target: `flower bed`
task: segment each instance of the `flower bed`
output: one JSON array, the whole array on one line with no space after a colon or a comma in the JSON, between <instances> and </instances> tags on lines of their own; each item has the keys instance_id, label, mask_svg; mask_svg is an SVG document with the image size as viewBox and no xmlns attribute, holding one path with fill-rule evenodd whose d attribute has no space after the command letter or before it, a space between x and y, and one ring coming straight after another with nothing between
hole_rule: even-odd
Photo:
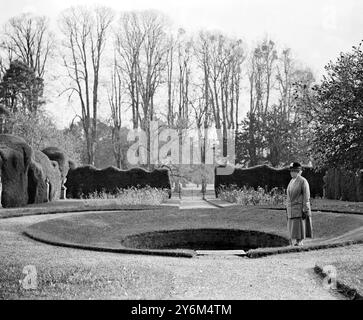
<instances>
[{"instance_id":1,"label":"flower bed","mask_svg":"<svg viewBox=\"0 0 363 320\"><path fill-rule=\"evenodd\" d=\"M222 187L219 194L220 199L234 203L245 205L267 205L265 204L273 205L284 204L286 199L286 193L284 189L274 188L269 192L259 186L257 189L244 187L242 188L238 188L233 185L226 188L227 187Z\"/></svg>"},{"instance_id":2,"label":"flower bed","mask_svg":"<svg viewBox=\"0 0 363 320\"><path fill-rule=\"evenodd\" d=\"M154 188L148 186L142 188L132 187L125 189L118 189L116 193L109 193L105 191L98 192L94 192L88 195L82 195L80 199L94 200L114 199L113 203L114 202L121 205L158 205L162 203L168 199L168 190L164 189Z\"/></svg>"}]
</instances>

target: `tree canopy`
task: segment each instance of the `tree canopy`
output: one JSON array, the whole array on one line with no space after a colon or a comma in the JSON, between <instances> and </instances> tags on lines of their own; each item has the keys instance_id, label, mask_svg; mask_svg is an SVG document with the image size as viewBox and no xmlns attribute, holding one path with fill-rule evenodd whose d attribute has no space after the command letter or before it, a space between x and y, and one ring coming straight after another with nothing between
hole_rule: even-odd
<instances>
[{"instance_id":1,"label":"tree canopy","mask_svg":"<svg viewBox=\"0 0 363 320\"><path fill-rule=\"evenodd\" d=\"M0 100L6 108L11 112L23 111L23 112L27 111L31 112L36 111L43 102L42 98L43 94L43 79L37 76L36 75L34 70L25 63L19 60L11 62L9 67L6 71L0 83Z\"/></svg>"},{"instance_id":2,"label":"tree canopy","mask_svg":"<svg viewBox=\"0 0 363 320\"><path fill-rule=\"evenodd\" d=\"M314 156L319 166L336 167L343 167L347 169L352 169L363 168L363 58L362 43L350 52L346 53L341 53L336 62L331 62L325 67L327 74L320 85L315 87L317 105L312 110L314 120L315 136L313 142Z\"/></svg>"}]
</instances>

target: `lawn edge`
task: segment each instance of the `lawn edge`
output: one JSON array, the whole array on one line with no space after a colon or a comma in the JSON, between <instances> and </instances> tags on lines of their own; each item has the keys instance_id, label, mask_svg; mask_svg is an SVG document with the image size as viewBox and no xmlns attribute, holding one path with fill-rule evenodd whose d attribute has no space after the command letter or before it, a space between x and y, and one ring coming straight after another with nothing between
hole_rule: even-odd
<instances>
[{"instance_id":1,"label":"lawn edge","mask_svg":"<svg viewBox=\"0 0 363 320\"><path fill-rule=\"evenodd\" d=\"M246 256L249 258L259 258L271 255L292 253L296 253L312 251L339 247L343 247L360 244L363 244L363 240L345 240L347 241L337 242L326 243L320 244L316 244L298 247L299 246L287 247L272 248L260 249L254 249L247 251Z\"/></svg>"},{"instance_id":2,"label":"lawn edge","mask_svg":"<svg viewBox=\"0 0 363 320\"><path fill-rule=\"evenodd\" d=\"M33 233L30 229L27 229L21 233L33 240L41 242L46 244L59 246L60 247L65 247L69 248L86 250L102 252L121 253L126 254L134 254L155 255L159 256L191 258L195 257L198 254L192 250L176 251L178 250L164 250L140 249L136 249L128 248L120 246L119 248L114 248L102 246L94 246L68 242L63 241L59 241L53 240L48 237L46 233L42 233L38 231Z\"/></svg>"},{"instance_id":3,"label":"lawn edge","mask_svg":"<svg viewBox=\"0 0 363 320\"><path fill-rule=\"evenodd\" d=\"M17 218L19 217L32 216L52 214L73 213L91 212L110 211L139 211L157 209L163 209L169 207L160 205L156 206L150 206L138 207L136 204L133 208L132 206L126 207L115 208L103 207L74 207L54 209L54 211L41 211L27 212L23 212L12 214L12 213L0 215L0 220L3 219ZM176 206L169 206L172 207L178 207Z\"/></svg>"},{"instance_id":4,"label":"lawn edge","mask_svg":"<svg viewBox=\"0 0 363 320\"><path fill-rule=\"evenodd\" d=\"M211 199L205 199L205 201L219 208L224 208L233 206L238 207L246 207L250 206L257 207L269 210L286 210L286 208L285 207L269 205L255 205L257 206L250 205L246 206L239 204L231 202L228 203L232 204L227 206L220 205L216 203ZM337 210L331 209L327 209L321 208L323 209L316 208L318 209L312 208L311 211L314 212L334 213L339 214L363 215L363 212L357 211ZM223 200L227 202L229 201Z\"/></svg>"},{"instance_id":5,"label":"lawn edge","mask_svg":"<svg viewBox=\"0 0 363 320\"><path fill-rule=\"evenodd\" d=\"M312 212L320 212L329 213L344 214L361 215L363 215L363 212L353 211L336 210L324 209L311 209ZM268 207L260 206L262 207L269 210L286 210L286 208L282 207Z\"/></svg>"}]
</instances>

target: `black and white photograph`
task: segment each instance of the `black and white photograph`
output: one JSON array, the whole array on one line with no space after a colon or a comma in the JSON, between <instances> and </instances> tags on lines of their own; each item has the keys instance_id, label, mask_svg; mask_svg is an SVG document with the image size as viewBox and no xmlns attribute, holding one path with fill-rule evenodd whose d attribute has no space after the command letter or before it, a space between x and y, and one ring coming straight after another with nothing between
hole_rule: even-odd
<instances>
[{"instance_id":1,"label":"black and white photograph","mask_svg":"<svg viewBox=\"0 0 363 320\"><path fill-rule=\"evenodd\" d=\"M243 303L253 300L336 301L363 300L363 2L359 0L183 0L1 0L0 11L0 301L117 300L121 305L118 314L126 319L217 317L229 319L243 309Z\"/></svg>"}]
</instances>

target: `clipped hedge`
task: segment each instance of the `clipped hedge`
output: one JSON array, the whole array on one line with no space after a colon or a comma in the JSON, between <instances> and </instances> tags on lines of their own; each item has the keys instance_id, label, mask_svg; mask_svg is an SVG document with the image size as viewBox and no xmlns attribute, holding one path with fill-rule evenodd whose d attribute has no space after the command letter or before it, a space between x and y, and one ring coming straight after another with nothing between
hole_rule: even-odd
<instances>
[{"instance_id":1,"label":"clipped hedge","mask_svg":"<svg viewBox=\"0 0 363 320\"><path fill-rule=\"evenodd\" d=\"M29 204L36 203L48 202L47 193L46 178L50 179L49 180L50 186L50 190L49 201L57 200L60 198L61 184L61 173L57 162L49 160L49 159L43 152L36 150L34 153L34 158L31 163L29 170L29 182L28 186L29 200Z\"/></svg>"},{"instance_id":2,"label":"clipped hedge","mask_svg":"<svg viewBox=\"0 0 363 320\"><path fill-rule=\"evenodd\" d=\"M28 172L32 160L33 152L32 148L22 138L12 135L4 134L0 134L0 172L2 184L2 191L1 202L3 207L18 207L26 205L28 202Z\"/></svg>"},{"instance_id":3,"label":"clipped hedge","mask_svg":"<svg viewBox=\"0 0 363 320\"><path fill-rule=\"evenodd\" d=\"M2 191L1 202L3 207L20 207L29 204L40 203L59 199L60 195L62 180L68 172L70 166L75 166L61 150L53 147L45 149L47 154L37 150L33 150L22 138L14 135L6 134L0 134L0 172L2 183ZM50 192L49 199L47 199L47 191L46 178L49 178L50 188Z\"/></svg>"},{"instance_id":4,"label":"clipped hedge","mask_svg":"<svg viewBox=\"0 0 363 320\"><path fill-rule=\"evenodd\" d=\"M217 198L218 196L220 188L234 185L239 188L248 187L252 187L256 189L259 187L266 188L268 191L275 187L280 188L286 188L291 178L290 173L288 168L277 169L266 165L261 165L248 168L234 168L232 174L226 175L217 175L217 168L224 168L221 166L215 168L215 193ZM311 197L323 196L323 187L324 183L323 179L324 173L320 171L317 171L309 167L303 167L302 176L308 180L310 187Z\"/></svg>"},{"instance_id":5,"label":"clipped hedge","mask_svg":"<svg viewBox=\"0 0 363 320\"><path fill-rule=\"evenodd\" d=\"M331 199L347 201L352 201L359 202L363 201L363 174L362 170L356 172L348 171L343 169L335 168L329 168L324 177L324 190L326 199Z\"/></svg>"},{"instance_id":6,"label":"clipped hedge","mask_svg":"<svg viewBox=\"0 0 363 320\"><path fill-rule=\"evenodd\" d=\"M67 189L67 198L80 198L83 196L87 196L96 192L117 193L118 189L126 189L132 187L145 187L147 186L169 190L169 198L171 195L171 188L169 176L169 171L166 169L157 169L150 171L140 168L133 168L129 170L121 170L115 167L110 167L103 169L98 169L89 165L87 166L79 167L69 170L66 183L65 185Z\"/></svg>"},{"instance_id":7,"label":"clipped hedge","mask_svg":"<svg viewBox=\"0 0 363 320\"><path fill-rule=\"evenodd\" d=\"M59 169L61 173L62 181L66 178L70 167L74 167L74 163L70 160L64 151L56 147L48 147L41 151L52 161L56 161L58 163Z\"/></svg>"}]
</instances>

